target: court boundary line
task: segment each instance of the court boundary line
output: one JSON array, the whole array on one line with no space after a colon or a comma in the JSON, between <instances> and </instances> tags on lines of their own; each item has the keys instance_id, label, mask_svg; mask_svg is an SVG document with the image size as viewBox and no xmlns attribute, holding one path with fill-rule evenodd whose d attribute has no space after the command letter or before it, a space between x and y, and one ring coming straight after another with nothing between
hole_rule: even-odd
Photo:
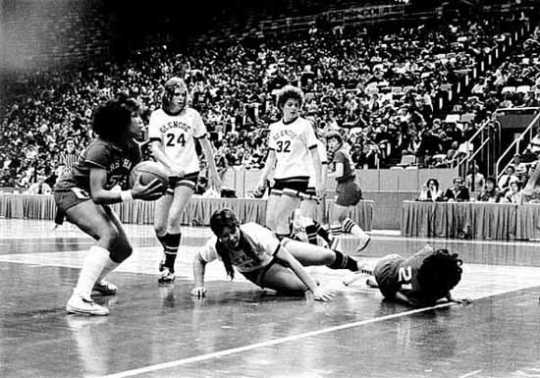
<instances>
[{"instance_id":1,"label":"court boundary line","mask_svg":"<svg viewBox=\"0 0 540 378\"><path fill-rule=\"evenodd\" d=\"M102 376L104 378L118 378L129 377L194 363L223 357L260 348L282 344L288 342L306 338L358 327L369 324L380 322L433 310L446 308L458 304L453 302L449 302L431 306L402 312L345 324L324 328L319 330L306 332L276 339L223 350L171 361L123 371Z\"/></svg>"}]
</instances>

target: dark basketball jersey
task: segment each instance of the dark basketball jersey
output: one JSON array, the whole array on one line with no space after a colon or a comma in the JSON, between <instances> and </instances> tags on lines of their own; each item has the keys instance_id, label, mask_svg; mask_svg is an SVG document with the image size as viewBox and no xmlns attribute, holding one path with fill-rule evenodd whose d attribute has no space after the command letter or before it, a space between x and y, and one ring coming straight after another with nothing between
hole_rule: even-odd
<instances>
[{"instance_id":1,"label":"dark basketball jersey","mask_svg":"<svg viewBox=\"0 0 540 378\"><path fill-rule=\"evenodd\" d=\"M333 162L335 169L335 164L339 163L343 163L343 177L337 177L336 180L339 183L346 182L351 180L355 178L354 170L352 161L348 153L342 148L335 152Z\"/></svg>"},{"instance_id":2,"label":"dark basketball jersey","mask_svg":"<svg viewBox=\"0 0 540 378\"><path fill-rule=\"evenodd\" d=\"M381 292L386 298L393 299L399 290L408 297L421 301L425 299L418 281L418 272L424 260L433 253L433 249L427 246L409 258L406 259L398 255L389 255L381 259L377 264L374 270L374 275Z\"/></svg>"},{"instance_id":3,"label":"dark basketball jersey","mask_svg":"<svg viewBox=\"0 0 540 378\"><path fill-rule=\"evenodd\" d=\"M74 187L80 188L90 193L90 188L89 177L91 168L99 168L107 170L107 180L105 185L105 189L109 190L118 184L122 189L128 189L128 182L129 174L133 166L137 164L141 160L139 147L135 144L131 142L128 146L122 147L98 138L94 140L82 154L78 162L73 165L72 169L57 182L54 190L68 190Z\"/></svg>"}]
</instances>

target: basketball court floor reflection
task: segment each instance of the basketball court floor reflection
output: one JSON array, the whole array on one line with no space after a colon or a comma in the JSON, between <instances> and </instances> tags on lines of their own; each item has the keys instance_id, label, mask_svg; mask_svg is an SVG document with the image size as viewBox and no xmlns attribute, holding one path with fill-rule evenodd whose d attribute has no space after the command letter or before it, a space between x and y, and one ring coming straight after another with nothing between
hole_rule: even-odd
<instances>
[{"instance_id":1,"label":"basketball court floor reflection","mask_svg":"<svg viewBox=\"0 0 540 378\"><path fill-rule=\"evenodd\" d=\"M53 232L51 222L11 220L0 219L0 377L81 377L85 376L136 377L505 377L540 376L540 254L538 243L429 240L436 247L446 247L458 253L465 262L463 279L453 296L470 298L475 301L469 306L443 304L433 308L414 309L384 301L377 290L367 288L362 280L347 288L341 284L346 271L333 271L324 267L309 267L309 271L326 286L336 291L332 302L321 303L306 299L282 296L258 288L239 277L230 283L220 262L207 266L208 298L200 300L191 297L192 280L191 263L193 255L211 234L207 228L187 228L183 239L175 286L159 287L155 268L160 258L160 249L150 226L126 225L135 253L110 278L119 288L118 296L95 298L112 309L109 317L80 317L66 314L64 308L91 240L69 224ZM411 254L428 240L376 234L364 254L372 260L389 253Z\"/></svg>"}]
</instances>

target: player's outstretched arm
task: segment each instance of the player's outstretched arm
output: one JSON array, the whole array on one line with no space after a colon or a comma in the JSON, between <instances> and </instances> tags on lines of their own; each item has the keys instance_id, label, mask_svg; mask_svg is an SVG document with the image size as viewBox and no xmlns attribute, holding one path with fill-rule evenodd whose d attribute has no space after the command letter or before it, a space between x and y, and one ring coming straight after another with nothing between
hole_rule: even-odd
<instances>
[{"instance_id":1,"label":"player's outstretched arm","mask_svg":"<svg viewBox=\"0 0 540 378\"><path fill-rule=\"evenodd\" d=\"M257 187L258 188L264 187L269 175L271 173L275 166L276 160L276 154L275 150L271 149L270 149L268 153L267 159L258 182Z\"/></svg>"},{"instance_id":2,"label":"player's outstretched arm","mask_svg":"<svg viewBox=\"0 0 540 378\"><path fill-rule=\"evenodd\" d=\"M208 138L204 137L204 138L199 139L200 144L208 164L209 175L210 183L216 190L221 191L222 183L220 179L218 174L213 151L212 147Z\"/></svg>"},{"instance_id":3,"label":"player's outstretched arm","mask_svg":"<svg viewBox=\"0 0 540 378\"><path fill-rule=\"evenodd\" d=\"M193 269L194 281L195 287L191 290L191 295L196 297L201 298L205 297L206 293L206 289L204 285L204 281L205 269L207 262L202 259L200 253L197 253L194 258L193 263Z\"/></svg>"},{"instance_id":4,"label":"player's outstretched arm","mask_svg":"<svg viewBox=\"0 0 540 378\"><path fill-rule=\"evenodd\" d=\"M326 188L325 189L326 182L324 183L323 184L321 175L322 171L322 166L320 156L317 148L313 148L310 150L311 154L312 163L314 168L316 188L318 196L318 197L322 197Z\"/></svg>"},{"instance_id":5,"label":"player's outstretched arm","mask_svg":"<svg viewBox=\"0 0 540 378\"><path fill-rule=\"evenodd\" d=\"M327 301L331 299L332 295L321 289L296 258L289 252L283 247L281 247L276 254L276 257L284 261L293 271L297 276L306 286L313 294L314 299L320 301Z\"/></svg>"},{"instance_id":6,"label":"player's outstretched arm","mask_svg":"<svg viewBox=\"0 0 540 378\"><path fill-rule=\"evenodd\" d=\"M401 291L397 291L394 297L395 301L412 306L416 307L420 305L421 303L414 299L408 296L402 292Z\"/></svg>"},{"instance_id":7,"label":"player's outstretched arm","mask_svg":"<svg viewBox=\"0 0 540 378\"><path fill-rule=\"evenodd\" d=\"M157 199L163 193L163 187L159 180L155 179L145 185L137 182L131 190L118 191L106 189L107 177L107 173L105 169L97 168L91 168L89 177L90 185L90 194L93 201L98 204L109 204L116 203L131 199L141 199L150 200Z\"/></svg>"},{"instance_id":8,"label":"player's outstretched arm","mask_svg":"<svg viewBox=\"0 0 540 378\"><path fill-rule=\"evenodd\" d=\"M445 298L447 302L449 302L466 305L472 303L472 300L468 298L455 298L451 295L450 291Z\"/></svg>"}]
</instances>

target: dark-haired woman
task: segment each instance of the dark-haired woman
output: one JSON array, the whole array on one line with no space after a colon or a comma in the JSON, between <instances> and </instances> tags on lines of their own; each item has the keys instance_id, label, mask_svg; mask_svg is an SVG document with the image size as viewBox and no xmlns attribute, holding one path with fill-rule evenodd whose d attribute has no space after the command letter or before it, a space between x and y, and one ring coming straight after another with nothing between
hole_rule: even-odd
<instances>
[{"instance_id":1,"label":"dark-haired woman","mask_svg":"<svg viewBox=\"0 0 540 378\"><path fill-rule=\"evenodd\" d=\"M367 284L372 287L378 287L385 298L414 306L432 305L442 299L455 302L468 302L468 300L457 300L452 298L450 291L460 282L462 274L462 263L457 254L451 254L445 249L434 250L430 245L427 245L408 259L396 254L387 255L379 260L372 270L362 265L362 273L371 273L372 277L368 278Z\"/></svg>"},{"instance_id":2,"label":"dark-haired woman","mask_svg":"<svg viewBox=\"0 0 540 378\"><path fill-rule=\"evenodd\" d=\"M323 184L321 180L321 161L318 151L316 137L310 122L300 116L303 99L303 92L298 88L288 85L281 89L278 95L277 104L282 113L282 119L270 125L268 143L269 151L266 163L258 183L258 191L262 191L268 178L273 170L274 185L271 189L268 200L266 225L276 233L279 238L289 236L290 231L289 222L293 212L300 204L301 197L305 196L308 188L310 174L313 170L315 197L321 197L323 189Z\"/></svg>"},{"instance_id":3,"label":"dark-haired woman","mask_svg":"<svg viewBox=\"0 0 540 378\"><path fill-rule=\"evenodd\" d=\"M142 123L139 113L140 108L137 102L131 99L114 99L97 108L93 117L92 129L98 137L91 142L72 169L57 182L54 191L54 197L59 210L63 212L68 220L97 241L90 249L84 260L77 284L66 306L66 310L70 313L90 315L106 315L110 312L106 307L96 304L91 298L91 292L96 291L105 295L114 295L118 288L104 280L105 276L131 255L132 249L120 222L108 205L114 203L135 199L154 200L164 192L161 184L157 179L145 185L137 181L131 190L127 188L129 174L132 167L140 161L140 152L133 139L141 133ZM120 186L121 190L112 189Z\"/></svg>"},{"instance_id":4,"label":"dark-haired woman","mask_svg":"<svg viewBox=\"0 0 540 378\"><path fill-rule=\"evenodd\" d=\"M193 262L195 287L192 291L192 295L202 297L207 293L204 284L204 274L206 264L217 259L222 261L229 277L233 280L235 272L234 268L250 281L263 288L268 288L281 292L303 295L307 291L311 291L315 300L326 301L331 296L320 288L303 267L309 265L325 265L333 269L348 269L352 271L358 271L358 264L354 259L337 251L287 239L281 241L268 229L255 223L241 224L235 214L230 209L223 209L213 214L211 218L211 228L215 236L196 254Z\"/></svg>"},{"instance_id":5,"label":"dark-haired woman","mask_svg":"<svg viewBox=\"0 0 540 378\"><path fill-rule=\"evenodd\" d=\"M360 252L366 248L370 242L371 238L365 231L348 216L350 210L359 203L362 198L362 192L356 182L356 178L353 163L348 152L343 145L343 140L339 132L332 132L327 135L327 143L329 150L333 152L333 160L329 163L333 169L336 182L336 198L332 206L330 213L330 230L334 241L338 241L337 236L345 233L349 233L357 237L360 241L356 252Z\"/></svg>"}]
</instances>

